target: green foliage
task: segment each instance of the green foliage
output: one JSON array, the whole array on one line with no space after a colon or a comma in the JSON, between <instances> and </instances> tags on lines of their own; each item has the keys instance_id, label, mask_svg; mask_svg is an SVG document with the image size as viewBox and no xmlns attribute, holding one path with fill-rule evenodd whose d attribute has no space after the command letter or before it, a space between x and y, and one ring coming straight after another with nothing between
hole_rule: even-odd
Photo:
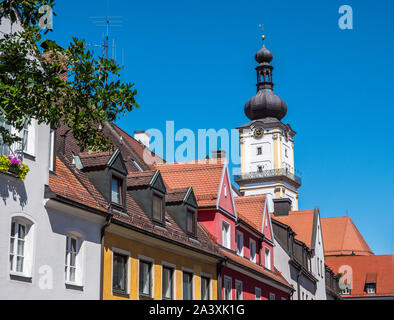
<instances>
[{"instance_id":1,"label":"green foliage","mask_svg":"<svg viewBox=\"0 0 394 320\"><path fill-rule=\"evenodd\" d=\"M0 157L0 171L3 172L8 172L9 168L11 164L10 159L6 156L4 155Z\"/></svg>"},{"instance_id":2,"label":"green foliage","mask_svg":"<svg viewBox=\"0 0 394 320\"><path fill-rule=\"evenodd\" d=\"M15 1L7 0L0 3L0 17L8 17L14 22L19 20L23 27L23 31L6 35L0 41L0 118L5 118L5 123L21 131L25 122L33 118L37 120L39 124L44 123L54 128L61 122L69 127L82 149L99 150L109 149L110 144L102 131L102 124L108 121L115 121L119 116L123 116L138 105L135 100L136 91L133 84L123 83L119 80L121 68L117 63L109 59L94 57L91 51L87 50L84 41L74 37L67 48L63 49L54 42L43 37L45 32L39 29L38 24L40 18L39 7L43 5L54 5L54 0L35 0ZM0 134L4 142L10 144L21 139L0 126ZM43 57L38 48L45 44L45 54ZM68 82L64 76L68 72Z\"/></svg>"}]
</instances>

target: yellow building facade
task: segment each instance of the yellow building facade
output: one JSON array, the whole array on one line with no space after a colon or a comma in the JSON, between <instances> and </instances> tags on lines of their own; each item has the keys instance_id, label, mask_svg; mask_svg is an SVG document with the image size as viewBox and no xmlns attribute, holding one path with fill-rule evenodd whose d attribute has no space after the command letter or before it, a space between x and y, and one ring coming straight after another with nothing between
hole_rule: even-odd
<instances>
[{"instance_id":1,"label":"yellow building facade","mask_svg":"<svg viewBox=\"0 0 394 320\"><path fill-rule=\"evenodd\" d=\"M103 277L103 300L129 300L150 299L159 300L163 299L163 267L170 268L173 270L172 282L173 294L173 300L183 300L183 278L184 272L192 276L192 291L193 293L192 300L201 300L201 289L202 277L205 282L209 279L209 299L217 300L217 266L219 259L212 255L206 254L164 239L160 239L151 235L124 227L119 225L111 224L107 229L104 236ZM127 285L123 294L119 294L113 287L114 267L114 254L119 253L126 257L127 263L126 279ZM146 261L151 263L151 292L150 297L140 294L140 280L141 276L140 267L140 261Z\"/></svg>"}]
</instances>

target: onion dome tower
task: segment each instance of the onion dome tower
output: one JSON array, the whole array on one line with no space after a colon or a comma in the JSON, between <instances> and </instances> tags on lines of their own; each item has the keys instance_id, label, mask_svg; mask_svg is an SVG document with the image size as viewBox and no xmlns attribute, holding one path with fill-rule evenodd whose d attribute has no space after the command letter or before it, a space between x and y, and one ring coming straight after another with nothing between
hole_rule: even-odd
<instances>
[{"instance_id":1,"label":"onion dome tower","mask_svg":"<svg viewBox=\"0 0 394 320\"><path fill-rule=\"evenodd\" d=\"M257 72L257 92L245 105L244 110L247 117L252 120L262 119L268 117L272 117L281 120L286 115L287 109L286 103L277 95L273 91L273 87L272 74L273 68L270 64L273 58L273 54L266 48L264 42L266 36L262 35L263 43L262 47L255 55L255 59L259 65L255 69Z\"/></svg>"},{"instance_id":2,"label":"onion dome tower","mask_svg":"<svg viewBox=\"0 0 394 320\"><path fill-rule=\"evenodd\" d=\"M295 175L294 158L294 137L296 133L292 130L289 124L285 124L281 121L287 112L287 105L273 90L273 67L270 63L273 59L273 54L265 46L264 41L266 36L262 35L263 42L262 46L254 56L258 64L255 69L257 73L257 93L247 101L244 107L244 112L251 121L237 128L240 134L241 167L239 175L234 175L234 179L239 186L239 191L245 195L265 194L278 201L283 201L290 204L292 210L298 210L298 189L301 185L301 179Z\"/></svg>"}]
</instances>

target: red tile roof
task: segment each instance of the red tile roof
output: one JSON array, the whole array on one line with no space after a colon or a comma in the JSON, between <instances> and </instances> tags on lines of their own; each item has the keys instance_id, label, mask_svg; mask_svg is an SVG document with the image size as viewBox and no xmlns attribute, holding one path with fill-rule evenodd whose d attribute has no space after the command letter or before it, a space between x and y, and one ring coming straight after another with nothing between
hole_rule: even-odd
<instances>
[{"instance_id":1,"label":"red tile roof","mask_svg":"<svg viewBox=\"0 0 394 320\"><path fill-rule=\"evenodd\" d=\"M366 255L362 256L329 256L325 258L326 264L333 270L335 274L339 273L339 268L342 266L350 266L352 271L352 282L351 295L343 295L344 298L349 297L362 297L385 296L394 296L394 255ZM376 294L372 295L365 292L365 284L370 281L376 281Z\"/></svg>"},{"instance_id":2,"label":"red tile roof","mask_svg":"<svg viewBox=\"0 0 394 320\"><path fill-rule=\"evenodd\" d=\"M278 282L283 285L290 289L294 289L293 288L285 279L278 270L275 269L274 272L267 269L247 259L229 251L224 249L221 249L222 254L230 260L242 265L247 268L258 272L264 276L270 278L275 281Z\"/></svg>"},{"instance_id":3,"label":"red tile roof","mask_svg":"<svg viewBox=\"0 0 394 320\"><path fill-rule=\"evenodd\" d=\"M144 187L149 186L149 184L156 171L154 170L149 170L151 171L135 172L129 173L127 176L127 187L133 188Z\"/></svg>"},{"instance_id":4,"label":"red tile roof","mask_svg":"<svg viewBox=\"0 0 394 320\"><path fill-rule=\"evenodd\" d=\"M58 156L56 159L56 176L50 174L49 181L49 186L52 191L62 198L68 199L83 205L102 211L107 212L108 205L107 202L97 190L90 182L85 175L71 165L66 163L67 159L62 161Z\"/></svg>"},{"instance_id":5,"label":"red tile roof","mask_svg":"<svg viewBox=\"0 0 394 320\"><path fill-rule=\"evenodd\" d=\"M240 218L257 230L257 231L262 232L262 222L264 213L264 209L266 196L264 195L253 195L249 196L234 197L235 205L238 217Z\"/></svg>"},{"instance_id":6,"label":"red tile roof","mask_svg":"<svg viewBox=\"0 0 394 320\"><path fill-rule=\"evenodd\" d=\"M108 152L93 152L91 153L87 152L79 153L78 155L84 168L103 167L107 164L114 152L110 151L106 151Z\"/></svg>"},{"instance_id":7,"label":"red tile roof","mask_svg":"<svg viewBox=\"0 0 394 320\"><path fill-rule=\"evenodd\" d=\"M190 162L168 163L154 166L159 170L167 187L171 189L192 186L197 202L200 207L209 206L215 206L217 201L224 165L225 165L224 161L208 159L204 160Z\"/></svg>"},{"instance_id":8,"label":"red tile roof","mask_svg":"<svg viewBox=\"0 0 394 320\"><path fill-rule=\"evenodd\" d=\"M326 256L333 255L350 255L353 253L356 255L373 255L372 251L354 224L350 217L346 216L344 217L321 218L321 223L322 233L324 244L325 254Z\"/></svg>"},{"instance_id":9,"label":"red tile roof","mask_svg":"<svg viewBox=\"0 0 394 320\"><path fill-rule=\"evenodd\" d=\"M275 216L271 213L271 219L273 219L291 227L291 228L296 234L294 238L306 244L310 248L312 248L313 221L314 217L314 210L306 210L302 211L290 211L288 216Z\"/></svg>"}]
</instances>

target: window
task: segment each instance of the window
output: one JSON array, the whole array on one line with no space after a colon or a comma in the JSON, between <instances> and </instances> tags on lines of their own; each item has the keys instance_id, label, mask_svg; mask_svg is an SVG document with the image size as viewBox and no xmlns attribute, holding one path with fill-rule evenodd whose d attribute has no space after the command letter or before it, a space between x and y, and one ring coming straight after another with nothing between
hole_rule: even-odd
<instances>
[{"instance_id":1,"label":"window","mask_svg":"<svg viewBox=\"0 0 394 320\"><path fill-rule=\"evenodd\" d=\"M232 300L232 279L226 276L224 276L224 300Z\"/></svg>"},{"instance_id":2,"label":"window","mask_svg":"<svg viewBox=\"0 0 394 320\"><path fill-rule=\"evenodd\" d=\"M271 300L276 300L275 294L271 292L270 291L269 298Z\"/></svg>"},{"instance_id":3,"label":"window","mask_svg":"<svg viewBox=\"0 0 394 320\"><path fill-rule=\"evenodd\" d=\"M243 256L244 237L243 233L239 231L237 231L236 234L237 251L237 254L241 256Z\"/></svg>"},{"instance_id":4,"label":"window","mask_svg":"<svg viewBox=\"0 0 394 320\"><path fill-rule=\"evenodd\" d=\"M153 263L140 260L139 271L139 294L151 297L152 295L152 278L151 274L152 264Z\"/></svg>"},{"instance_id":5,"label":"window","mask_svg":"<svg viewBox=\"0 0 394 320\"><path fill-rule=\"evenodd\" d=\"M202 276L201 279L201 300L210 300L210 278Z\"/></svg>"},{"instance_id":6,"label":"window","mask_svg":"<svg viewBox=\"0 0 394 320\"><path fill-rule=\"evenodd\" d=\"M78 244L78 239L75 237L71 236L67 236L66 239L66 247L65 268L65 278L66 282L76 283L77 279L77 266Z\"/></svg>"},{"instance_id":7,"label":"window","mask_svg":"<svg viewBox=\"0 0 394 320\"><path fill-rule=\"evenodd\" d=\"M114 292L119 291L117 292L127 293L128 263L129 257L126 255L114 252L113 253L113 260L112 283L112 287Z\"/></svg>"},{"instance_id":8,"label":"window","mask_svg":"<svg viewBox=\"0 0 394 320\"><path fill-rule=\"evenodd\" d=\"M368 283L365 285L366 293L369 294L376 294L376 283Z\"/></svg>"},{"instance_id":9,"label":"window","mask_svg":"<svg viewBox=\"0 0 394 320\"><path fill-rule=\"evenodd\" d=\"M163 299L173 299L173 273L174 273L172 268L166 267L163 266L162 277L162 295Z\"/></svg>"},{"instance_id":10,"label":"window","mask_svg":"<svg viewBox=\"0 0 394 320\"><path fill-rule=\"evenodd\" d=\"M122 205L122 189L123 183L122 179L121 179L114 176L112 178L112 186L111 201L116 204L121 205Z\"/></svg>"},{"instance_id":11,"label":"window","mask_svg":"<svg viewBox=\"0 0 394 320\"><path fill-rule=\"evenodd\" d=\"M285 157L288 158L288 150L289 149L285 148Z\"/></svg>"},{"instance_id":12,"label":"window","mask_svg":"<svg viewBox=\"0 0 394 320\"><path fill-rule=\"evenodd\" d=\"M317 259L317 268L318 274L320 277L320 269L319 260L319 256Z\"/></svg>"},{"instance_id":13,"label":"window","mask_svg":"<svg viewBox=\"0 0 394 320\"><path fill-rule=\"evenodd\" d=\"M257 165L257 170L258 172L262 172L263 170L263 168L260 164L258 167Z\"/></svg>"},{"instance_id":14,"label":"window","mask_svg":"<svg viewBox=\"0 0 394 320\"><path fill-rule=\"evenodd\" d=\"M257 155L262 155L262 147L257 147Z\"/></svg>"},{"instance_id":15,"label":"window","mask_svg":"<svg viewBox=\"0 0 394 320\"><path fill-rule=\"evenodd\" d=\"M300 299L304 300L304 292L302 292L302 298Z\"/></svg>"},{"instance_id":16,"label":"window","mask_svg":"<svg viewBox=\"0 0 394 320\"><path fill-rule=\"evenodd\" d=\"M186 226L186 230L188 234L195 235L195 212L189 209L187 211Z\"/></svg>"},{"instance_id":17,"label":"window","mask_svg":"<svg viewBox=\"0 0 394 320\"><path fill-rule=\"evenodd\" d=\"M152 219L159 222L163 222L163 208L164 204L163 197L155 193L153 196L152 216Z\"/></svg>"},{"instance_id":18,"label":"window","mask_svg":"<svg viewBox=\"0 0 394 320\"><path fill-rule=\"evenodd\" d=\"M255 300L261 300L261 288L255 287Z\"/></svg>"},{"instance_id":19,"label":"window","mask_svg":"<svg viewBox=\"0 0 394 320\"><path fill-rule=\"evenodd\" d=\"M27 152L28 148L29 129L29 121L25 121L22 132L22 141L23 151L26 152Z\"/></svg>"},{"instance_id":20,"label":"window","mask_svg":"<svg viewBox=\"0 0 394 320\"><path fill-rule=\"evenodd\" d=\"M55 152L54 148L55 150L54 142L55 144L55 131L51 129L50 132L50 139L49 144L50 142L49 149L49 169L50 171L54 171L55 158L54 156Z\"/></svg>"},{"instance_id":21,"label":"window","mask_svg":"<svg viewBox=\"0 0 394 320\"><path fill-rule=\"evenodd\" d=\"M269 248L265 248L265 268L266 268L270 270L271 268L271 255L270 250Z\"/></svg>"},{"instance_id":22,"label":"window","mask_svg":"<svg viewBox=\"0 0 394 320\"><path fill-rule=\"evenodd\" d=\"M242 281L236 280L235 281L236 298L236 300L242 300L243 298Z\"/></svg>"},{"instance_id":23,"label":"window","mask_svg":"<svg viewBox=\"0 0 394 320\"><path fill-rule=\"evenodd\" d=\"M224 221L223 220L222 229L222 243L223 247L230 248L230 224Z\"/></svg>"},{"instance_id":24,"label":"window","mask_svg":"<svg viewBox=\"0 0 394 320\"><path fill-rule=\"evenodd\" d=\"M27 226L24 224L17 222L12 222L11 227L10 250L10 270L15 272L22 273L24 272L25 252L25 242L26 238Z\"/></svg>"},{"instance_id":25,"label":"window","mask_svg":"<svg viewBox=\"0 0 394 320\"><path fill-rule=\"evenodd\" d=\"M322 279L323 277L323 271L322 264L322 260L320 260L320 272Z\"/></svg>"},{"instance_id":26,"label":"window","mask_svg":"<svg viewBox=\"0 0 394 320\"><path fill-rule=\"evenodd\" d=\"M192 283L193 279L193 274L188 272L183 271L183 300L192 300L193 298L193 287Z\"/></svg>"},{"instance_id":27,"label":"window","mask_svg":"<svg viewBox=\"0 0 394 320\"><path fill-rule=\"evenodd\" d=\"M1 135L0 136L0 155L9 155L10 150L8 145L3 143L3 141ZM1 117L0 119L0 127L2 127L6 130L10 130L10 126L5 124Z\"/></svg>"},{"instance_id":28,"label":"window","mask_svg":"<svg viewBox=\"0 0 394 320\"><path fill-rule=\"evenodd\" d=\"M350 286L346 286L343 290L342 288L342 295L349 295L351 294L351 290Z\"/></svg>"},{"instance_id":29,"label":"window","mask_svg":"<svg viewBox=\"0 0 394 320\"><path fill-rule=\"evenodd\" d=\"M250 259L252 262L256 262L256 241L252 239L250 239L249 246L250 255Z\"/></svg>"}]
</instances>

